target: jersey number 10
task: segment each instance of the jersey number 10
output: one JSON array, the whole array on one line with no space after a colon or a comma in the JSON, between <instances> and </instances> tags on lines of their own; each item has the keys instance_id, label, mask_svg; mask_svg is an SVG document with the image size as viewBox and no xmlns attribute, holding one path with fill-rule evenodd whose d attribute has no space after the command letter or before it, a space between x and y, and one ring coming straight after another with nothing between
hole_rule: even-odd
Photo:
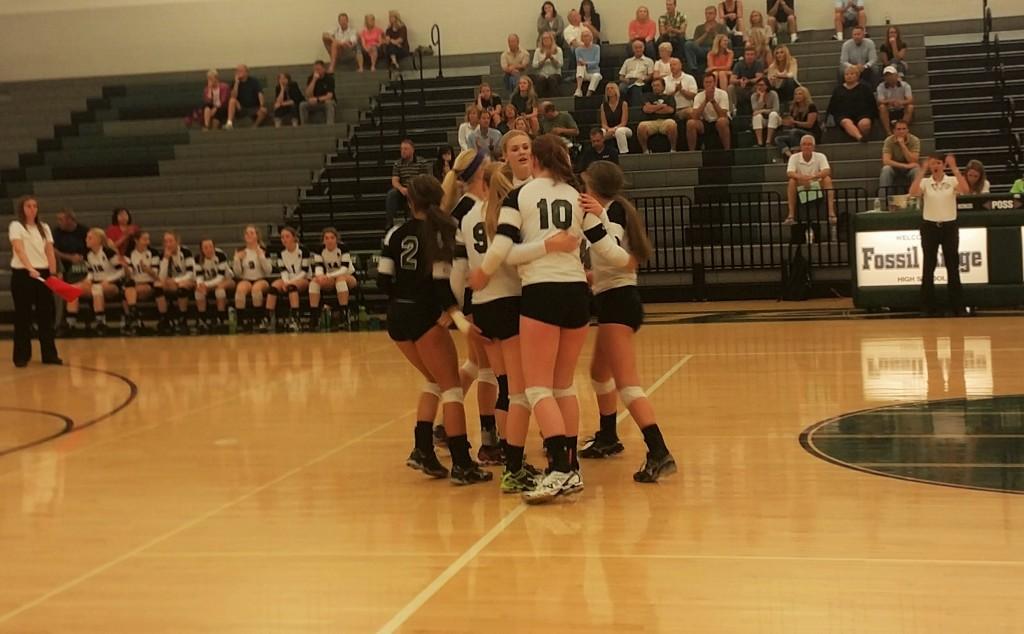
<instances>
[{"instance_id":1,"label":"jersey number 10","mask_svg":"<svg viewBox=\"0 0 1024 634\"><path fill-rule=\"evenodd\" d=\"M545 231L553 225L556 229L567 230L571 228L573 211L572 204L568 201L561 199L557 199L551 202L549 212L549 202L545 199L538 200L538 208L540 215L540 228Z\"/></svg>"}]
</instances>

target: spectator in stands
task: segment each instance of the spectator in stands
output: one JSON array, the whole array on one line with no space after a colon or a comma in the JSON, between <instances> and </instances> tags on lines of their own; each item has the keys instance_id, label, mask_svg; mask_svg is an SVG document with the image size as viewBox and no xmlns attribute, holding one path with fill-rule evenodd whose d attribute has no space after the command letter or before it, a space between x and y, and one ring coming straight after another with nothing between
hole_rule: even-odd
<instances>
[{"instance_id":1,"label":"spectator in stands","mask_svg":"<svg viewBox=\"0 0 1024 634\"><path fill-rule=\"evenodd\" d=\"M806 134L801 139L799 152L792 155L789 159L787 168L788 184L787 192L788 214L783 224L788 226L796 223L797 202L808 203L820 199L824 189L827 197L829 222L834 225L836 221L833 189L830 166L824 154L815 151L816 143L812 135Z\"/></svg>"},{"instance_id":2,"label":"spectator in stands","mask_svg":"<svg viewBox=\"0 0 1024 634\"><path fill-rule=\"evenodd\" d=\"M575 93L576 98L584 96L583 89L584 82L588 84L586 97L593 95L602 79L600 68L601 53L600 48L593 40L593 36L588 30L584 30L581 36L583 45L575 49L575 55L577 67L576 74L576 81L577 87Z\"/></svg>"},{"instance_id":3,"label":"spectator in stands","mask_svg":"<svg viewBox=\"0 0 1024 634\"><path fill-rule=\"evenodd\" d=\"M502 134L496 129L491 126L491 118L484 113L479 119L478 128L470 133L468 137L468 143L470 148L474 148L479 152L487 152L491 159L496 160L500 159Z\"/></svg>"},{"instance_id":4,"label":"spectator in stands","mask_svg":"<svg viewBox=\"0 0 1024 634\"><path fill-rule=\"evenodd\" d=\"M768 25L774 35L778 33L778 23L786 23L791 43L796 43L798 40L798 30L795 12L795 4L794 0L768 0L767 15L768 13ZM751 21L753 24L753 17Z\"/></svg>"},{"instance_id":5,"label":"spectator in stands","mask_svg":"<svg viewBox=\"0 0 1024 634\"><path fill-rule=\"evenodd\" d=\"M601 42L601 19L600 15L597 11L592 0L582 0L579 8L579 12L582 26L590 30L594 37L595 42Z\"/></svg>"},{"instance_id":6,"label":"spectator in stands","mask_svg":"<svg viewBox=\"0 0 1024 634\"><path fill-rule=\"evenodd\" d=\"M469 140L470 134L478 130L481 117L481 112L479 107L474 104L467 106L464 122L460 126L458 130L458 140L461 152L471 148Z\"/></svg>"},{"instance_id":7,"label":"spectator in stands","mask_svg":"<svg viewBox=\"0 0 1024 634\"><path fill-rule=\"evenodd\" d=\"M735 36L739 38L743 38L743 5L741 0L721 0L718 5L718 21L726 27L729 36Z\"/></svg>"},{"instance_id":8,"label":"spectator in stands","mask_svg":"<svg viewBox=\"0 0 1024 634\"><path fill-rule=\"evenodd\" d=\"M562 34L568 50L575 50L583 45L582 33L591 31L582 26L579 12L575 8L569 12L567 18L568 24L563 30Z\"/></svg>"},{"instance_id":9,"label":"spectator in stands","mask_svg":"<svg viewBox=\"0 0 1024 634\"><path fill-rule=\"evenodd\" d=\"M59 262L63 264L64 274L63 279L70 283L79 282L84 276L84 269L80 269L83 274L74 279L70 279L75 268L80 268L88 251L86 244L86 236L88 228L78 223L76 215L71 208L63 208L56 215L56 228L52 230L55 254Z\"/></svg>"},{"instance_id":10,"label":"spectator in stands","mask_svg":"<svg viewBox=\"0 0 1024 634\"><path fill-rule=\"evenodd\" d=\"M400 61L410 55L410 47L407 28L401 18L398 10L392 10L388 12L389 25L384 34L383 49L389 61L389 68L397 71L400 67Z\"/></svg>"},{"instance_id":11,"label":"spectator in stands","mask_svg":"<svg viewBox=\"0 0 1024 634\"><path fill-rule=\"evenodd\" d=\"M686 41L684 48L686 61L686 68L693 73L705 74L708 54L715 43L717 36L727 34L726 27L717 21L717 8L712 5L704 8L705 22L695 28L693 39Z\"/></svg>"},{"instance_id":12,"label":"spectator in stands","mask_svg":"<svg viewBox=\"0 0 1024 634\"><path fill-rule=\"evenodd\" d=\"M527 118L520 116L514 121L512 128L515 131L520 131L526 133L532 139L536 134L530 122Z\"/></svg>"},{"instance_id":13,"label":"spectator in stands","mask_svg":"<svg viewBox=\"0 0 1024 634\"><path fill-rule=\"evenodd\" d=\"M299 112L302 125L308 125L310 114L323 111L325 115L325 123L332 126L335 122L335 89L334 76L326 72L326 63L319 60L314 63L312 74L307 79L307 84L305 90L305 100L299 104Z\"/></svg>"},{"instance_id":14,"label":"spectator in stands","mask_svg":"<svg viewBox=\"0 0 1024 634\"><path fill-rule=\"evenodd\" d=\"M744 50L743 58L734 64L729 86L727 90L734 113L738 110L741 104L748 103L751 95L753 93L755 84L765 76L765 68L763 64L756 56L756 50L748 45Z\"/></svg>"},{"instance_id":15,"label":"spectator in stands","mask_svg":"<svg viewBox=\"0 0 1024 634\"><path fill-rule=\"evenodd\" d=\"M663 43L658 46L658 59L654 60L652 78L665 78L671 73L670 64L672 57L672 46L668 43Z\"/></svg>"},{"instance_id":16,"label":"spectator in stands","mask_svg":"<svg viewBox=\"0 0 1024 634\"><path fill-rule=\"evenodd\" d=\"M508 36L507 41L508 47L506 51L502 53L500 60L500 64L504 74L506 91L510 93L515 90L520 75L525 73L530 63L530 58L528 52L520 47L520 40L518 35L514 33Z\"/></svg>"},{"instance_id":17,"label":"spectator in stands","mask_svg":"<svg viewBox=\"0 0 1024 634\"><path fill-rule=\"evenodd\" d=\"M673 48L673 57L682 57L684 52L684 44L686 39L687 21L685 14L678 11L676 0L665 0L666 12L659 19L659 36L658 43L669 42Z\"/></svg>"},{"instance_id":18,"label":"spectator in stands","mask_svg":"<svg viewBox=\"0 0 1024 634\"><path fill-rule=\"evenodd\" d=\"M556 44L560 47L564 47L565 43L563 37L563 33L566 25L564 19L559 15L555 6L552 2L543 2L542 9L537 21L538 43L540 43L542 36L546 33L551 33L555 36Z\"/></svg>"},{"instance_id":19,"label":"spectator in stands","mask_svg":"<svg viewBox=\"0 0 1024 634\"><path fill-rule=\"evenodd\" d=\"M787 46L782 45L776 48L773 55L774 59L773 63L768 67L767 74L770 84L776 91L783 102L790 101L793 97L795 89L799 86L798 79L798 64L796 58L791 55Z\"/></svg>"},{"instance_id":20,"label":"spectator in stands","mask_svg":"<svg viewBox=\"0 0 1024 634\"><path fill-rule=\"evenodd\" d=\"M744 42L746 47L752 47L755 51L755 58L762 62L764 68L770 66L773 60L772 55L772 41L774 34L771 28L765 24L763 16L760 12L755 10L751 12L749 20L750 22Z\"/></svg>"},{"instance_id":21,"label":"spectator in stands","mask_svg":"<svg viewBox=\"0 0 1024 634\"><path fill-rule=\"evenodd\" d=\"M911 86L905 80L901 80L898 72L895 66L886 66L883 72L885 80L877 86L877 98L879 117L887 136L891 133L891 124L895 121L905 121L909 125L913 118L914 106Z\"/></svg>"},{"instance_id":22,"label":"spectator in stands","mask_svg":"<svg viewBox=\"0 0 1024 634\"><path fill-rule=\"evenodd\" d=\"M833 38L837 41L843 41L843 37L844 27L849 26L859 27L862 29L866 29L866 15L864 9L864 0L835 0L835 4L834 19L836 32Z\"/></svg>"},{"instance_id":23,"label":"spectator in stands","mask_svg":"<svg viewBox=\"0 0 1024 634\"><path fill-rule=\"evenodd\" d=\"M355 58L359 53L358 42L358 35L355 29L350 26L348 13L339 13L338 18L338 26L331 32L323 32L322 37L322 42L330 58L330 62L327 73L334 74L339 57L351 52Z\"/></svg>"},{"instance_id":24,"label":"spectator in stands","mask_svg":"<svg viewBox=\"0 0 1024 634\"><path fill-rule=\"evenodd\" d=\"M226 120L228 103L230 99L230 87L225 83L220 81L218 71L213 68L207 72L207 82L203 92L203 130L217 129Z\"/></svg>"},{"instance_id":25,"label":"spectator in stands","mask_svg":"<svg viewBox=\"0 0 1024 634\"><path fill-rule=\"evenodd\" d=\"M967 183L970 194L986 194L990 193L990 183L986 177L986 173L985 168L982 162L978 160L970 160L967 164L964 173L964 177Z\"/></svg>"},{"instance_id":26,"label":"spectator in stands","mask_svg":"<svg viewBox=\"0 0 1024 634\"><path fill-rule=\"evenodd\" d=\"M455 152L451 146L446 145L439 147L435 161L433 163L433 173L437 180L443 182L444 178L451 170L454 162Z\"/></svg>"},{"instance_id":27,"label":"spectator in stands","mask_svg":"<svg viewBox=\"0 0 1024 634\"><path fill-rule=\"evenodd\" d=\"M883 66L895 66L901 78L905 76L907 72L907 65L905 60L908 49L902 38L899 28L895 26L888 26L886 33L886 41L878 48L878 54L879 64Z\"/></svg>"},{"instance_id":28,"label":"spectator in stands","mask_svg":"<svg viewBox=\"0 0 1024 634\"><path fill-rule=\"evenodd\" d=\"M386 210L386 229L390 229L394 224L395 218L399 213L406 214L409 208L408 203L408 185L414 177L423 174L431 174L432 168L430 162L421 160L416 156L414 142L407 138L400 143L400 157L393 165L391 182L392 188L387 194L385 202Z\"/></svg>"},{"instance_id":29,"label":"spectator in stands","mask_svg":"<svg viewBox=\"0 0 1024 634\"><path fill-rule=\"evenodd\" d=\"M510 99L510 103L515 106L521 117L526 119L530 124L532 133L536 133L539 128L539 123L540 113L538 97L534 89L533 82L529 77L523 76L519 81L516 93Z\"/></svg>"},{"instance_id":30,"label":"spectator in stands","mask_svg":"<svg viewBox=\"0 0 1024 634\"><path fill-rule=\"evenodd\" d=\"M284 123L288 123L294 127L299 124L299 106L304 100L303 94L297 83L293 81L289 73L282 73L278 75L275 96L273 116L275 127L279 128Z\"/></svg>"},{"instance_id":31,"label":"spectator in stands","mask_svg":"<svg viewBox=\"0 0 1024 634\"><path fill-rule=\"evenodd\" d=\"M638 39L644 42L645 50L645 55L652 59L657 56L655 46L656 39L658 35L657 28L657 23L651 19L648 7L641 6L636 9L635 19L630 22L628 26L628 36L630 43Z\"/></svg>"},{"instance_id":32,"label":"spectator in stands","mask_svg":"<svg viewBox=\"0 0 1024 634\"><path fill-rule=\"evenodd\" d=\"M808 89L804 87L798 87L795 92L787 114L781 119L782 129L777 133L776 142L783 156L788 159L792 153L792 148L798 147L803 136L810 133L817 143L821 137L821 120L816 106Z\"/></svg>"},{"instance_id":33,"label":"spectator in stands","mask_svg":"<svg viewBox=\"0 0 1024 634\"><path fill-rule=\"evenodd\" d=\"M505 134L511 130L515 121L520 115L516 108L513 104L509 103L502 108L502 119L496 128L501 134Z\"/></svg>"},{"instance_id":34,"label":"spectator in stands","mask_svg":"<svg viewBox=\"0 0 1024 634\"><path fill-rule=\"evenodd\" d=\"M610 81L605 87L605 99L599 112L601 128L606 139L615 138L617 146L618 154L625 154L629 152L628 140L634 135L628 124L629 118L629 106L622 101L619 87Z\"/></svg>"},{"instance_id":35,"label":"spectator in stands","mask_svg":"<svg viewBox=\"0 0 1024 634\"><path fill-rule=\"evenodd\" d=\"M920 168L919 164L921 144L919 138L910 134L908 124L902 120L895 124L893 133L885 139L883 146L882 159L883 166L879 177L879 184L880 196L886 198L897 193L904 194L916 178ZM897 180L902 178L905 182L902 190L897 192L896 188Z\"/></svg>"},{"instance_id":36,"label":"spectator in stands","mask_svg":"<svg viewBox=\"0 0 1024 634\"><path fill-rule=\"evenodd\" d=\"M690 117L686 124L688 148L692 151L696 150L698 136L705 133L706 124L713 124L718 132L723 149L729 150L731 146L730 107L727 91L717 88L717 79L711 73L704 75L703 84L703 90L695 95Z\"/></svg>"},{"instance_id":37,"label":"spectator in stands","mask_svg":"<svg viewBox=\"0 0 1024 634\"><path fill-rule=\"evenodd\" d=\"M668 137L670 152L675 152L678 138L678 125L674 117L676 109L673 98L665 93L665 80L657 79L652 82L653 92L646 95L643 103L642 110L645 116L645 121L640 122L638 126L638 140L644 154L650 154L648 143L650 136L662 134Z\"/></svg>"},{"instance_id":38,"label":"spectator in stands","mask_svg":"<svg viewBox=\"0 0 1024 634\"><path fill-rule=\"evenodd\" d=\"M859 71L861 81L873 89L878 84L876 77L877 55L876 48L873 41L865 36L865 30L861 25L853 29L851 40L844 42L841 51L840 67L839 71L841 76L845 74L847 69L853 67Z\"/></svg>"},{"instance_id":39,"label":"spectator in stands","mask_svg":"<svg viewBox=\"0 0 1024 634\"><path fill-rule=\"evenodd\" d=\"M372 14L367 14L364 19L364 27L359 33L360 52L356 55L357 63L357 72L364 72L365 57L369 59L371 72L376 71L376 65L383 42L385 32L376 25L376 17Z\"/></svg>"},{"instance_id":40,"label":"spectator in stands","mask_svg":"<svg viewBox=\"0 0 1024 634\"><path fill-rule=\"evenodd\" d=\"M684 126L691 116L693 101L698 91L696 80L693 76L683 72L682 61L677 58L673 58L670 64L671 74L665 78L665 93L675 98L676 117Z\"/></svg>"},{"instance_id":41,"label":"spectator in stands","mask_svg":"<svg viewBox=\"0 0 1024 634\"><path fill-rule=\"evenodd\" d=\"M138 225L134 224L131 212L126 208L121 207L113 209L110 225L106 228L105 233L107 237L113 244L118 253L123 255L134 247L134 240L139 231Z\"/></svg>"},{"instance_id":42,"label":"spectator in stands","mask_svg":"<svg viewBox=\"0 0 1024 634\"><path fill-rule=\"evenodd\" d=\"M635 40L632 44L633 56L625 60L619 71L620 91L628 103L635 106L642 103L644 93L654 73L654 62L644 55L644 44L639 40ZM670 52L671 46L665 43L664 47Z\"/></svg>"},{"instance_id":43,"label":"spectator in stands","mask_svg":"<svg viewBox=\"0 0 1024 634\"><path fill-rule=\"evenodd\" d=\"M856 141L866 143L871 132L872 122L878 111L873 91L864 84L859 81L859 74L856 66L849 66L846 71L844 77L844 83L836 87L830 99L828 108L827 117L831 117L839 128Z\"/></svg>"},{"instance_id":44,"label":"spectator in stands","mask_svg":"<svg viewBox=\"0 0 1024 634\"><path fill-rule=\"evenodd\" d=\"M755 84L755 92L750 97L752 113L752 126L755 136L757 146L771 145L774 141L774 137L777 129L781 123L779 98L776 92L769 90L767 79L761 78ZM767 138L765 138L765 128L767 128Z\"/></svg>"},{"instance_id":45,"label":"spectator in stands","mask_svg":"<svg viewBox=\"0 0 1024 634\"><path fill-rule=\"evenodd\" d=\"M573 118L569 113L558 111L554 104L550 101L546 101L541 104L540 108L542 115L540 126L540 130L541 134L553 134L561 137L567 146L572 146L574 142L575 138L579 136L579 129L577 124Z\"/></svg>"},{"instance_id":46,"label":"spectator in stands","mask_svg":"<svg viewBox=\"0 0 1024 634\"><path fill-rule=\"evenodd\" d=\"M535 78L531 83L535 82L539 94L544 97L556 97L559 93L559 89L562 79L562 69L564 61L562 49L556 45L554 33L547 32L541 36L540 44L534 53L532 63ZM521 92L522 77L518 83Z\"/></svg>"},{"instance_id":47,"label":"spectator in stands","mask_svg":"<svg viewBox=\"0 0 1024 634\"><path fill-rule=\"evenodd\" d=\"M239 65L236 70L229 103L227 121L225 125L226 131L234 128L234 119L236 115L243 116L254 115L254 127L259 127L268 115L261 84L256 78L250 76L248 67L244 65Z\"/></svg>"},{"instance_id":48,"label":"spectator in stands","mask_svg":"<svg viewBox=\"0 0 1024 634\"><path fill-rule=\"evenodd\" d=\"M706 65L707 73L714 74L718 82L719 87L726 91L729 87L731 82L732 69L734 65L734 54L729 41L729 36L725 35L719 35L715 39L711 49L706 56Z\"/></svg>"},{"instance_id":49,"label":"spectator in stands","mask_svg":"<svg viewBox=\"0 0 1024 634\"><path fill-rule=\"evenodd\" d=\"M485 118L485 115L490 117L492 125L497 125L501 120L502 102L500 96L494 94L489 84L483 81L478 90L478 94L475 103L481 112L481 119Z\"/></svg>"},{"instance_id":50,"label":"spectator in stands","mask_svg":"<svg viewBox=\"0 0 1024 634\"><path fill-rule=\"evenodd\" d=\"M619 153L613 145L606 143L606 137L601 128L594 127L590 131L590 145L581 152L576 169L577 172L583 172L593 163L602 160L609 161L616 164L619 164Z\"/></svg>"},{"instance_id":51,"label":"spectator in stands","mask_svg":"<svg viewBox=\"0 0 1024 634\"><path fill-rule=\"evenodd\" d=\"M1014 194L1024 194L1024 174L1014 181L1010 189L1009 193Z\"/></svg>"}]
</instances>

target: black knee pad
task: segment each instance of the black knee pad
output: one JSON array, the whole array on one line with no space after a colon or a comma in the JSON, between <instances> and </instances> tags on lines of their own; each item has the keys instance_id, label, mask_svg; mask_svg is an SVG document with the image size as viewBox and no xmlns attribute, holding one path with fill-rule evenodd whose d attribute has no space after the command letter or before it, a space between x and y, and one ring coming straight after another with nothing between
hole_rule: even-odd
<instances>
[{"instance_id":1,"label":"black knee pad","mask_svg":"<svg viewBox=\"0 0 1024 634\"><path fill-rule=\"evenodd\" d=\"M271 285L268 290L269 294L273 295L276 297L280 297L286 294L286 292L281 290L275 286Z\"/></svg>"},{"instance_id":2,"label":"black knee pad","mask_svg":"<svg viewBox=\"0 0 1024 634\"><path fill-rule=\"evenodd\" d=\"M136 284L134 280L130 278L123 280L122 288L125 289L135 287Z\"/></svg>"},{"instance_id":3,"label":"black knee pad","mask_svg":"<svg viewBox=\"0 0 1024 634\"><path fill-rule=\"evenodd\" d=\"M510 406L510 401L507 375L497 375L498 389L498 394L495 405L495 409L507 412Z\"/></svg>"},{"instance_id":4,"label":"black knee pad","mask_svg":"<svg viewBox=\"0 0 1024 634\"><path fill-rule=\"evenodd\" d=\"M155 285L152 287L153 291L153 295L154 299L159 298L164 298L164 290L160 285Z\"/></svg>"},{"instance_id":5,"label":"black knee pad","mask_svg":"<svg viewBox=\"0 0 1024 634\"><path fill-rule=\"evenodd\" d=\"M190 290L182 287L179 287L176 292L177 298L180 299L187 299L194 295L194 290Z\"/></svg>"},{"instance_id":6,"label":"black knee pad","mask_svg":"<svg viewBox=\"0 0 1024 634\"><path fill-rule=\"evenodd\" d=\"M294 285L290 284L289 284L287 285L286 286L286 293L289 294L295 292L293 293L298 293L299 291L298 287Z\"/></svg>"}]
</instances>

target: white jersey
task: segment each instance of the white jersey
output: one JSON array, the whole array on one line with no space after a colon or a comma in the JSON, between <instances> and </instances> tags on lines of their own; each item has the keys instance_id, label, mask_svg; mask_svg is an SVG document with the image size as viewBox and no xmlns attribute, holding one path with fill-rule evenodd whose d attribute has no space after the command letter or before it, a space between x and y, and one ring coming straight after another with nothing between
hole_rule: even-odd
<instances>
[{"instance_id":1,"label":"white jersey","mask_svg":"<svg viewBox=\"0 0 1024 634\"><path fill-rule=\"evenodd\" d=\"M512 240L523 244L542 243L560 231L564 230L583 238L583 212L579 205L579 192L569 184L555 182L549 178L536 178L521 187L512 191L504 201L499 220L498 233L509 236ZM524 287L532 284L556 282L566 283L587 282L579 251L571 252L560 252L548 253L537 259L519 266L518 272Z\"/></svg>"},{"instance_id":2,"label":"white jersey","mask_svg":"<svg viewBox=\"0 0 1024 634\"><path fill-rule=\"evenodd\" d=\"M208 286L216 286L225 280L229 280L233 278L233 274L226 254L220 249L215 249L214 258L206 258L201 252L195 263L195 275L197 282L202 283Z\"/></svg>"},{"instance_id":3,"label":"white jersey","mask_svg":"<svg viewBox=\"0 0 1024 634\"><path fill-rule=\"evenodd\" d=\"M159 273L160 279L166 279L171 278L178 282L188 281L194 278L194 273L195 263L191 251L187 248L182 246L178 248L177 252L169 256L165 256L161 258Z\"/></svg>"},{"instance_id":4,"label":"white jersey","mask_svg":"<svg viewBox=\"0 0 1024 634\"><path fill-rule=\"evenodd\" d=\"M270 278L273 274L273 261L266 255L265 251L261 251L256 249L247 248L242 252L241 257L236 256L233 261L232 265L235 278L252 282Z\"/></svg>"},{"instance_id":5,"label":"white jersey","mask_svg":"<svg viewBox=\"0 0 1024 634\"><path fill-rule=\"evenodd\" d=\"M115 282L123 278L124 272L120 257L115 250L102 246L98 251L89 250L86 256L86 264L90 281L95 284L106 282Z\"/></svg>"},{"instance_id":6,"label":"white jersey","mask_svg":"<svg viewBox=\"0 0 1024 634\"><path fill-rule=\"evenodd\" d=\"M277 271L281 279L286 283L304 279L310 276L312 272L312 263L309 257L301 247L297 246L291 251L284 249L279 253L276 261Z\"/></svg>"},{"instance_id":7,"label":"white jersey","mask_svg":"<svg viewBox=\"0 0 1024 634\"><path fill-rule=\"evenodd\" d=\"M350 275L354 274L354 268L351 255L349 251L343 244L339 244L334 250L323 249L320 254L315 254L313 262L315 275L320 276L325 276L333 278Z\"/></svg>"},{"instance_id":8,"label":"white jersey","mask_svg":"<svg viewBox=\"0 0 1024 634\"><path fill-rule=\"evenodd\" d=\"M140 251L133 249L130 253L128 259L132 281L141 284L151 284L155 282L160 266L160 256L148 248L144 251Z\"/></svg>"},{"instance_id":9,"label":"white jersey","mask_svg":"<svg viewBox=\"0 0 1024 634\"><path fill-rule=\"evenodd\" d=\"M469 270L480 268L489 245L485 224L485 202L467 194L451 213L458 223L457 235L464 239L466 256ZM472 305L478 305L499 299L521 295L521 282L514 267L504 264L491 276L486 288L472 293Z\"/></svg>"},{"instance_id":10,"label":"white jersey","mask_svg":"<svg viewBox=\"0 0 1024 634\"><path fill-rule=\"evenodd\" d=\"M630 266L622 267L611 261L607 256L592 250L591 255L591 267L593 275L593 284L592 288L595 295L611 289L637 285L637 272ZM613 201L605 210L601 217L602 222L608 234L626 251L630 251L626 229L626 211L618 202Z\"/></svg>"}]
</instances>

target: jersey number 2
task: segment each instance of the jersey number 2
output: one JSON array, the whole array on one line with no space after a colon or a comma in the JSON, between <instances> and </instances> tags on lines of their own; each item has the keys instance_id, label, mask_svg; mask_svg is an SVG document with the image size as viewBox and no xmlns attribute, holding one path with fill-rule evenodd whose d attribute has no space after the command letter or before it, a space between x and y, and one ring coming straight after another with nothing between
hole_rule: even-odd
<instances>
[{"instance_id":1,"label":"jersey number 2","mask_svg":"<svg viewBox=\"0 0 1024 634\"><path fill-rule=\"evenodd\" d=\"M538 200L538 208L540 215L540 229L547 230L552 224L556 229L567 230L572 226L572 206L570 202L562 199L557 199L551 202L549 211L549 202L545 199Z\"/></svg>"},{"instance_id":2,"label":"jersey number 2","mask_svg":"<svg viewBox=\"0 0 1024 634\"><path fill-rule=\"evenodd\" d=\"M409 236L403 239L401 243L402 250L400 259L401 269L416 271L418 265L416 257L419 249L418 238Z\"/></svg>"}]
</instances>

